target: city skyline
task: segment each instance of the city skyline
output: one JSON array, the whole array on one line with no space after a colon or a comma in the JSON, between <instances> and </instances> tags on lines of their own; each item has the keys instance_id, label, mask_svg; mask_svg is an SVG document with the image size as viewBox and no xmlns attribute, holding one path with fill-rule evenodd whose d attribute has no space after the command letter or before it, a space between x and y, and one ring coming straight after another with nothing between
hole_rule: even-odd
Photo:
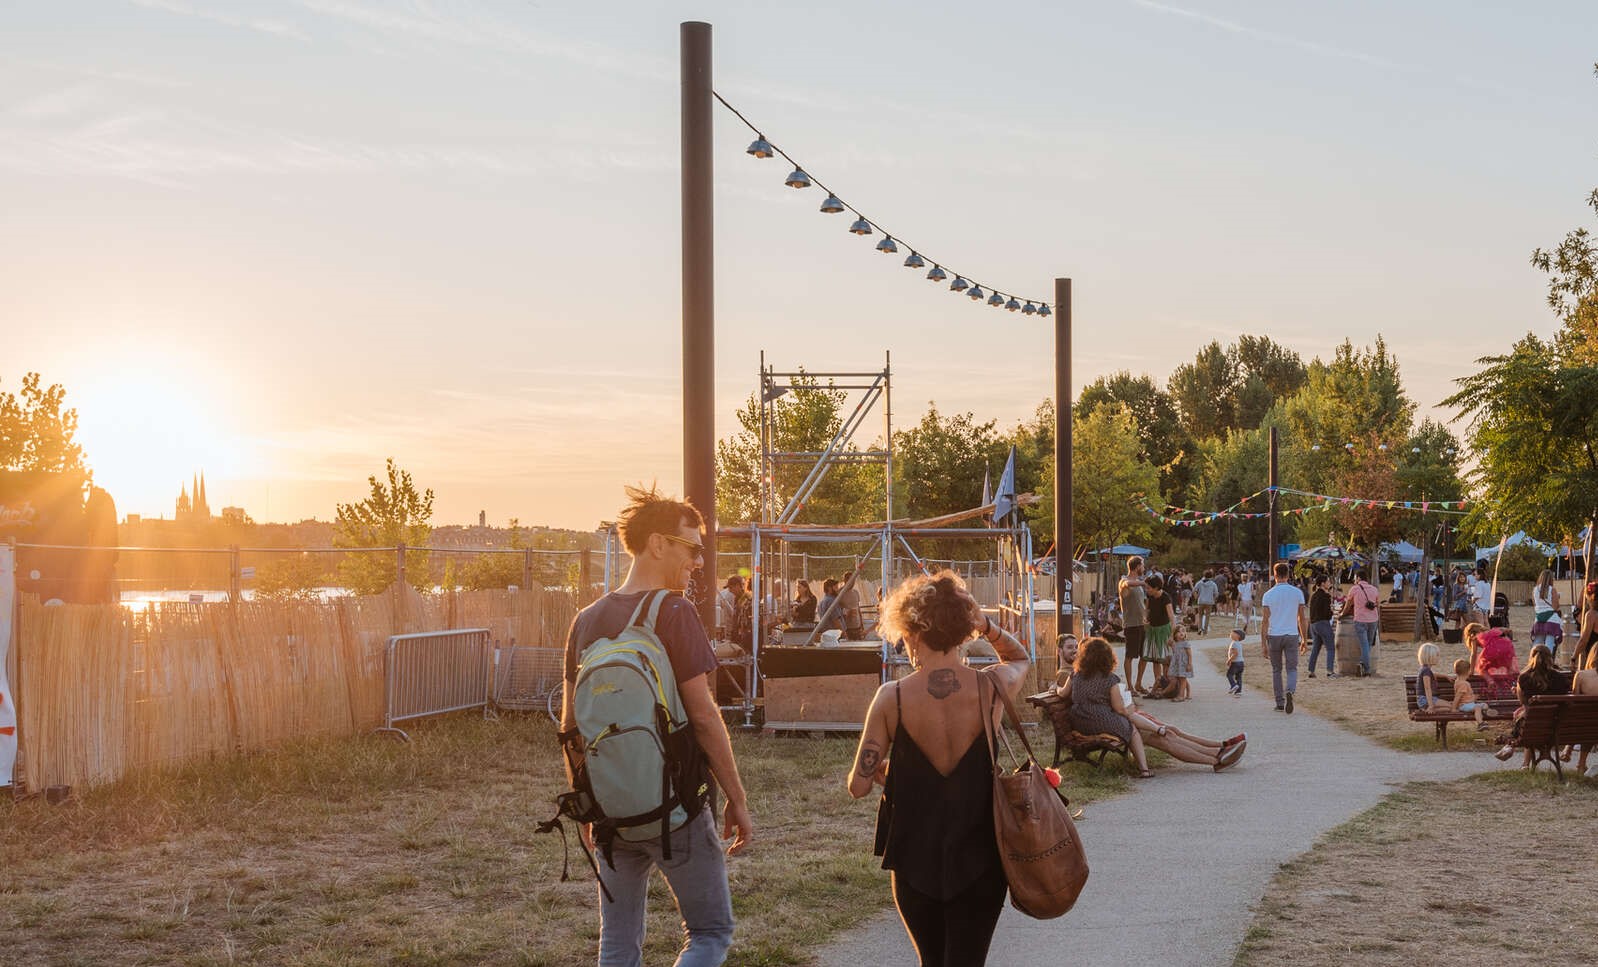
<instances>
[{"instance_id":1,"label":"city skyline","mask_svg":"<svg viewBox=\"0 0 1598 967\"><path fill-rule=\"evenodd\" d=\"M1384 336L1424 417L1481 356L1503 351L1522 333L1556 328L1528 255L1590 219L1581 201L1593 186L1592 6L1574 3L1463 13L1441 2L1288 10L1257 1L1012 4L972 16L960 5L813 5L797 31L783 6L722 3L543 7L498 2L395 9L375 3L130 1L13 9L0 40L1 185L0 256L13 271L0 292L0 320L28 350L5 384L34 369L67 388L89 464L125 514L170 514L177 481L205 470L211 507L241 506L256 520L332 519L335 503L358 501L390 455L435 494L438 523L521 521L587 530L613 514L627 482L681 489L676 24L698 18L714 24L716 90L848 202L961 271L1035 299L1067 275L1076 289L1075 388L1120 369L1164 378L1208 341L1266 334L1309 359ZM892 352L897 428L914 424L928 403L1010 427L1029 416L1053 388L1050 322L969 304L846 232L849 216L817 214L823 193L784 187L784 161L749 159L744 125L717 110L718 438L755 386L760 351L779 368L874 370Z\"/></svg>"}]
</instances>

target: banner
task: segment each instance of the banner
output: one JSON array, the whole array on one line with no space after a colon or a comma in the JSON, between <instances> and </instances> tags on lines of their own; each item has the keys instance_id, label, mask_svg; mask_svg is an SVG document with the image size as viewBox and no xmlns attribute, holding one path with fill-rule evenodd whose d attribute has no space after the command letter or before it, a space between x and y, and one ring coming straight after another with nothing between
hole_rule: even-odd
<instances>
[{"instance_id":1,"label":"banner","mask_svg":"<svg viewBox=\"0 0 1598 967\"><path fill-rule=\"evenodd\" d=\"M13 639L13 627L16 599L14 550L10 545L0 544L0 788L12 785L17 751L17 718L16 709L8 684L7 667Z\"/></svg>"}]
</instances>

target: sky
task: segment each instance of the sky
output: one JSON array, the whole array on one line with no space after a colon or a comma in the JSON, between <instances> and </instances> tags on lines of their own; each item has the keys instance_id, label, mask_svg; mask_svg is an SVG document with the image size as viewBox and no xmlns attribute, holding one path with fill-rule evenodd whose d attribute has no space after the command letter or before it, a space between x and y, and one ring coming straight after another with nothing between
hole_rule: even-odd
<instances>
[{"instance_id":1,"label":"sky","mask_svg":"<svg viewBox=\"0 0 1598 967\"><path fill-rule=\"evenodd\" d=\"M1023 298L1052 299L1054 277L1073 278L1075 388L1120 369L1163 378L1210 341L1265 334L1309 358L1385 338L1423 415L1452 416L1434 408L1478 358L1557 327L1528 254L1592 220L1582 201L1597 183L1598 79L1592 77L1598 6L1585 0L1522 4L1114 0L993 3L380 2L376 0L0 2L0 335L0 386L14 391L30 369L66 386L91 468L125 513L170 516L179 487L203 470L212 507L241 506L257 520L330 519L391 456L436 494L435 523L508 520L586 529L614 516L627 482L682 486L678 24L712 23L715 89L819 180L931 261ZM777 370L878 371L891 352L895 427L915 423L929 403L1013 428L1053 392L1053 323L970 303L846 231L852 216L820 214L821 190L785 187L786 163L746 156L750 130L718 105L715 140L718 438L735 430L734 411L756 388L762 350Z\"/></svg>"}]
</instances>

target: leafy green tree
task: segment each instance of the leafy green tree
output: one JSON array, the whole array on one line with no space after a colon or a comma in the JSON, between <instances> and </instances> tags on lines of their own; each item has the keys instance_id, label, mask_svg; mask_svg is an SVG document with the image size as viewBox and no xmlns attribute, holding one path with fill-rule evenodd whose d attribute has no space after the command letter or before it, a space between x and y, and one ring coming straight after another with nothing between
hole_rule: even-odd
<instances>
[{"instance_id":1,"label":"leafy green tree","mask_svg":"<svg viewBox=\"0 0 1598 967\"><path fill-rule=\"evenodd\" d=\"M460 582L463 587L473 590L492 589L501 589L522 584L524 559L522 555L499 553L481 553L474 556L461 570ZM517 517L509 520L510 534L507 547L512 550L524 550L527 546Z\"/></svg>"},{"instance_id":2,"label":"leafy green tree","mask_svg":"<svg viewBox=\"0 0 1598 967\"><path fill-rule=\"evenodd\" d=\"M1307 371L1298 354L1263 336L1244 336L1225 350L1214 340L1197 353L1193 362L1176 367L1168 381L1168 390L1192 437L1203 440L1222 437L1227 430L1258 428L1272 406L1296 392L1305 383Z\"/></svg>"},{"instance_id":3,"label":"leafy green tree","mask_svg":"<svg viewBox=\"0 0 1598 967\"><path fill-rule=\"evenodd\" d=\"M1481 371L1455 380L1460 389L1443 402L1469 419L1468 440L1479 461L1467 476L1481 497L1471 503L1464 530L1486 540L1522 529L1537 535L1570 535L1591 524L1598 531L1598 365L1577 362L1586 355L1578 350L1566 355L1558 346L1527 333L1508 354L1481 358ZM1587 559L1591 560L1593 531L1589 531Z\"/></svg>"},{"instance_id":4,"label":"leafy green tree","mask_svg":"<svg viewBox=\"0 0 1598 967\"><path fill-rule=\"evenodd\" d=\"M1236 362L1222 347L1218 341L1213 341L1198 351L1193 362L1178 366L1168 379L1169 391L1194 437L1201 440L1220 438L1228 430L1238 426L1232 390L1237 380Z\"/></svg>"},{"instance_id":5,"label":"leafy green tree","mask_svg":"<svg viewBox=\"0 0 1598 967\"><path fill-rule=\"evenodd\" d=\"M1269 481L1269 429L1268 425L1248 430L1231 430L1222 438L1207 440L1201 444L1203 470L1198 485L1202 509L1223 510L1266 487ZM1263 519L1224 519L1190 528L1213 549L1216 556L1231 559L1266 560L1268 546L1268 522ZM1262 497L1237 509L1241 513L1263 512L1268 506Z\"/></svg>"},{"instance_id":6,"label":"leafy green tree","mask_svg":"<svg viewBox=\"0 0 1598 967\"><path fill-rule=\"evenodd\" d=\"M317 588L328 581L323 561L318 554L301 553L296 555L281 557L258 569L254 589L256 599L275 602L319 600Z\"/></svg>"},{"instance_id":7,"label":"leafy green tree","mask_svg":"<svg viewBox=\"0 0 1598 967\"><path fill-rule=\"evenodd\" d=\"M1072 491L1073 536L1077 544L1092 547L1126 541L1146 541L1156 533L1158 524L1137 502L1140 496L1157 507L1164 503L1157 469L1142 456L1135 418L1124 406L1101 406L1084 416L1074 416L1072 431L1073 444ZM1054 484L1051 476L1039 487L1040 502L1027 511L1037 530L1052 537L1054 525L1053 504ZM1075 549L1062 549L1060 554L1073 553Z\"/></svg>"},{"instance_id":8,"label":"leafy green tree","mask_svg":"<svg viewBox=\"0 0 1598 967\"><path fill-rule=\"evenodd\" d=\"M431 488L418 493L409 472L398 469L392 457L386 460L386 481L374 476L369 477L370 495L358 503L337 505L333 541L335 547L357 551L343 556L338 567L340 581L357 594L368 595L380 593L394 584L397 573L396 555L392 552L359 552L366 548L392 548L402 543L407 545L406 566L407 582L418 590L425 590L433 586L425 547L430 537L433 496Z\"/></svg>"},{"instance_id":9,"label":"leafy green tree","mask_svg":"<svg viewBox=\"0 0 1598 967\"><path fill-rule=\"evenodd\" d=\"M813 376L791 377L788 392L773 402L769 442L771 450L786 452L823 452L844 423L847 392L820 384ZM736 414L740 430L717 444L717 521L727 525L758 520L761 479L761 404L758 396L752 393ZM800 523L858 523L882 519L885 501L882 468L874 463L835 463L795 518ZM814 464L808 459L798 462L785 462L776 469L773 482L778 501L785 501L795 493ZM851 443L846 452L858 452L861 448Z\"/></svg>"},{"instance_id":10,"label":"leafy green tree","mask_svg":"<svg viewBox=\"0 0 1598 967\"><path fill-rule=\"evenodd\" d=\"M1008 447L997 433L995 421L978 422L970 412L946 417L939 412L934 402L916 426L895 433L896 515L920 519L970 509L980 505L985 470L990 474L991 483L996 487Z\"/></svg>"},{"instance_id":11,"label":"leafy green tree","mask_svg":"<svg viewBox=\"0 0 1598 967\"><path fill-rule=\"evenodd\" d=\"M1347 339L1337 348L1329 364L1317 358L1309 364L1306 384L1277 407L1271 420L1280 426L1282 448L1279 464L1283 479L1296 488L1324 493L1334 492L1337 475L1347 469L1355 455L1345 445L1370 438L1392 446L1410 437L1415 406L1403 388L1398 362L1388 351L1380 335L1371 349L1357 348Z\"/></svg>"},{"instance_id":12,"label":"leafy green tree","mask_svg":"<svg viewBox=\"0 0 1598 967\"><path fill-rule=\"evenodd\" d=\"M55 472L77 476L85 488L92 482L92 474L84 461L83 449L73 440L79 425L76 409L65 407L66 390L59 384L43 385L40 373L29 372L23 378L19 394L0 390L0 469Z\"/></svg>"},{"instance_id":13,"label":"leafy green tree","mask_svg":"<svg viewBox=\"0 0 1598 967\"><path fill-rule=\"evenodd\" d=\"M1190 498L1198 467L1195 459L1196 443L1181 420L1174 400L1147 374L1134 377L1130 372L1123 371L1100 378L1084 388L1078 400L1076 413L1084 416L1105 405L1124 405L1136 421L1143 458L1159 470L1162 490L1173 503L1183 504Z\"/></svg>"}]
</instances>

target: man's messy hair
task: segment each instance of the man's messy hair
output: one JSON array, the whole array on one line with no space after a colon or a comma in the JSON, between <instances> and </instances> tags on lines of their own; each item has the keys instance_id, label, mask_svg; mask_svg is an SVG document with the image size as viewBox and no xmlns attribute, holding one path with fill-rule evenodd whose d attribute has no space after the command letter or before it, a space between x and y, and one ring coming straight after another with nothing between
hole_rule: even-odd
<instances>
[{"instance_id":1,"label":"man's messy hair","mask_svg":"<svg viewBox=\"0 0 1598 967\"><path fill-rule=\"evenodd\" d=\"M652 483L647 489L641 486L625 486L628 501L618 515L618 531L623 544L630 554L637 556L645 549L650 536L657 533L675 536L684 524L703 529L704 523L701 513L690 503L661 493L657 484Z\"/></svg>"}]
</instances>

